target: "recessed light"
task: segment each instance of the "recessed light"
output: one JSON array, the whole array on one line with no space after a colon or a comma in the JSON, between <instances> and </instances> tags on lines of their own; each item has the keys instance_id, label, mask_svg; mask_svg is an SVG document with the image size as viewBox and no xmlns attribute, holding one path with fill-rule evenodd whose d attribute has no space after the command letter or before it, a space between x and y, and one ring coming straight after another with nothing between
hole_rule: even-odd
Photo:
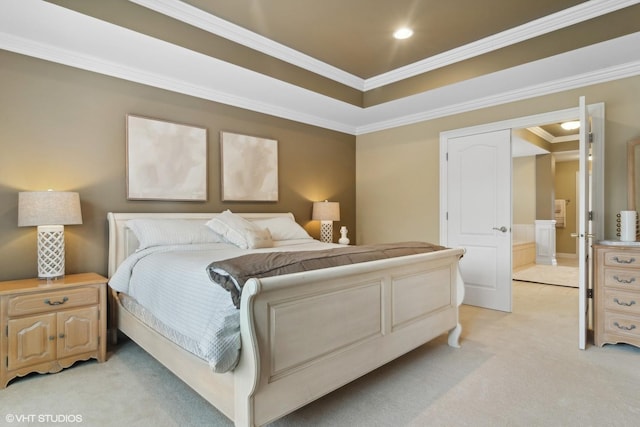
<instances>
[{"instance_id":1,"label":"recessed light","mask_svg":"<svg viewBox=\"0 0 640 427\"><path fill-rule=\"evenodd\" d=\"M394 38L399 39L406 39L412 36L414 31L409 28L405 27L397 30L393 33Z\"/></svg>"},{"instance_id":2,"label":"recessed light","mask_svg":"<svg viewBox=\"0 0 640 427\"><path fill-rule=\"evenodd\" d=\"M568 121L570 122L565 122L561 124L561 127L566 130L574 130L579 128L580 126L580 121Z\"/></svg>"}]
</instances>

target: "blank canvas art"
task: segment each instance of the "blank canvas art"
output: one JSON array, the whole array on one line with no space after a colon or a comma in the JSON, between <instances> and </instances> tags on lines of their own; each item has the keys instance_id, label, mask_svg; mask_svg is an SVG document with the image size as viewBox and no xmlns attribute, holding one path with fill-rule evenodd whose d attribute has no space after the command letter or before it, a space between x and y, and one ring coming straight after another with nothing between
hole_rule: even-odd
<instances>
[{"instance_id":1,"label":"blank canvas art","mask_svg":"<svg viewBox=\"0 0 640 427\"><path fill-rule=\"evenodd\" d=\"M222 201L278 201L278 149L277 140L225 132L221 132L222 196Z\"/></svg>"},{"instance_id":2,"label":"blank canvas art","mask_svg":"<svg viewBox=\"0 0 640 427\"><path fill-rule=\"evenodd\" d=\"M133 200L162 200L207 201L207 132L206 128L192 126L131 115L127 115L127 198Z\"/></svg>"}]
</instances>

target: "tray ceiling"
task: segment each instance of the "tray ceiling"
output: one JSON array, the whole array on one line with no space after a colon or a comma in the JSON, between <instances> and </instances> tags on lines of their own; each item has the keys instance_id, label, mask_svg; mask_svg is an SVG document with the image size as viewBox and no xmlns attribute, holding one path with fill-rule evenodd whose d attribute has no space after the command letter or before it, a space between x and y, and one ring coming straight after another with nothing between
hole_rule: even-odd
<instances>
[{"instance_id":1,"label":"tray ceiling","mask_svg":"<svg viewBox=\"0 0 640 427\"><path fill-rule=\"evenodd\" d=\"M584 0L491 0L487 1L467 0L321 0L299 0L266 2L255 0L184 0L190 5L288 47L364 79L370 78L491 36L553 14L585 2ZM410 27L415 32L410 39L396 40L391 35L398 27Z\"/></svg>"},{"instance_id":2,"label":"tray ceiling","mask_svg":"<svg viewBox=\"0 0 640 427\"><path fill-rule=\"evenodd\" d=\"M72 66L305 123L354 134L359 134L639 74L640 70L640 0L484 0L348 0L283 0L275 2L256 0L113 0L107 1L50 0L6 0L0 7L0 48ZM390 34L399 25L410 25L416 33L408 40L394 40Z\"/></svg>"}]
</instances>

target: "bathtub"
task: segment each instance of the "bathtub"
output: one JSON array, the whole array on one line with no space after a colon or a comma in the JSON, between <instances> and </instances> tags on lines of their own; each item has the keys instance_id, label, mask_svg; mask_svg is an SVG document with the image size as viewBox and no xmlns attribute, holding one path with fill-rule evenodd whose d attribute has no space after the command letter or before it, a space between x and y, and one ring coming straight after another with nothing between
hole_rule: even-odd
<instances>
[{"instance_id":1,"label":"bathtub","mask_svg":"<svg viewBox=\"0 0 640 427\"><path fill-rule=\"evenodd\" d=\"M514 224L512 227L512 268L515 269L531 264L535 264L536 260L535 226L534 224L533 224Z\"/></svg>"}]
</instances>

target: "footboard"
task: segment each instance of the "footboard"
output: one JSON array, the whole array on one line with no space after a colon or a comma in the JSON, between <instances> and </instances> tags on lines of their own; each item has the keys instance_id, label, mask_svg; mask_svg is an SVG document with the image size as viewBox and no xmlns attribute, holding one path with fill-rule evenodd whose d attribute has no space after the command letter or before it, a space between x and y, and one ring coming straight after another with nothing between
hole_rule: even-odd
<instances>
[{"instance_id":1,"label":"footboard","mask_svg":"<svg viewBox=\"0 0 640 427\"><path fill-rule=\"evenodd\" d=\"M235 371L235 425L262 425L278 418L363 375L446 332L450 332L449 345L457 346L460 329L458 323L458 307L462 298L462 285L458 271L458 261L463 251L459 249L448 249L442 251L256 280L252 278L244 287L241 308L241 328L242 346L241 359Z\"/></svg>"}]
</instances>

